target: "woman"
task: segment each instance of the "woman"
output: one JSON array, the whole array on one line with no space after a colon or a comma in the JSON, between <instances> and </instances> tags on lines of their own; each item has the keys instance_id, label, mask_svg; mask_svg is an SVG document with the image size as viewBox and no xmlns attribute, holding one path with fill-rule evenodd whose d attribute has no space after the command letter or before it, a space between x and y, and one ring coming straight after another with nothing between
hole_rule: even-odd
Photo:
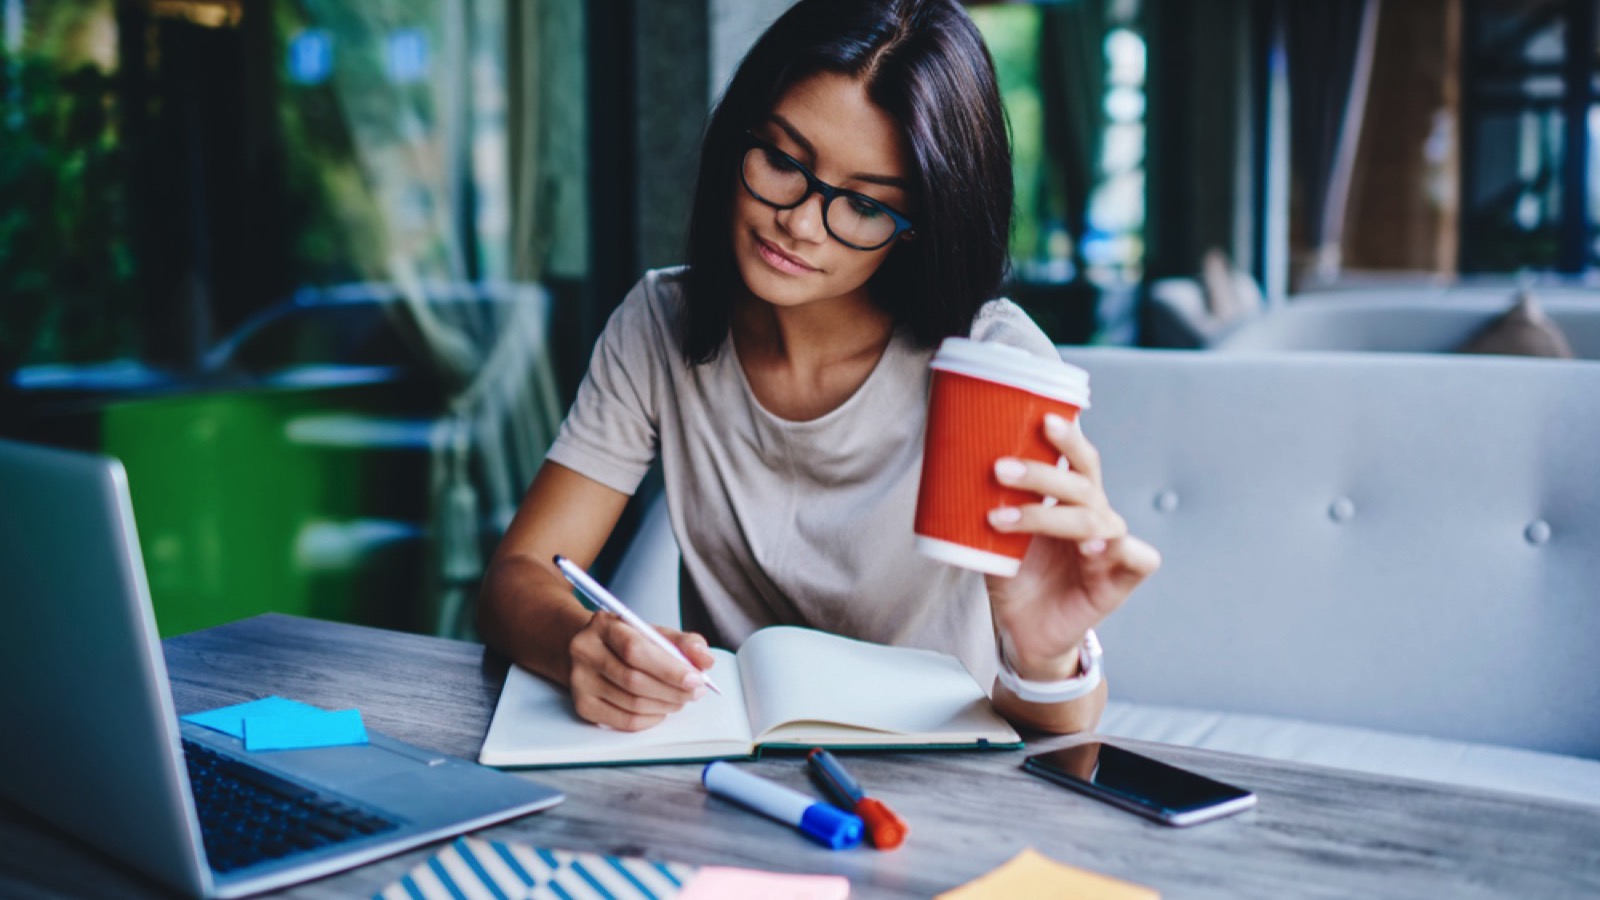
<instances>
[{"instance_id":1,"label":"woman","mask_svg":"<svg viewBox=\"0 0 1600 900\"><path fill-rule=\"evenodd\" d=\"M479 628L488 643L532 671L569 686L581 717L623 731L647 728L705 692L703 679L612 616L585 611L550 561L558 553L585 565L597 555L652 461L662 460L670 520L683 553L681 601L685 632L665 632L701 671L712 665L706 643L733 647L765 624L801 624L872 641L932 648L954 654L992 691L997 710L1020 726L1060 733L1093 728L1106 697L1091 630L1160 564L1156 551L1130 535L1105 498L1095 451L1075 426L1054 419L1045 427L1070 469L1008 459L996 460L997 479L1040 496L1040 502L990 512L992 527L1036 535L1020 573L1009 580L946 567L914 552L912 530L932 351L946 335L998 341L1055 359L1053 344L1014 303L993 298L1004 272L1012 202L1010 152L991 61L973 24L953 0L801 0L774 24L745 57L712 117L704 140L685 269L649 273L612 315L569 416L489 568L480 600Z\"/></svg>"}]
</instances>

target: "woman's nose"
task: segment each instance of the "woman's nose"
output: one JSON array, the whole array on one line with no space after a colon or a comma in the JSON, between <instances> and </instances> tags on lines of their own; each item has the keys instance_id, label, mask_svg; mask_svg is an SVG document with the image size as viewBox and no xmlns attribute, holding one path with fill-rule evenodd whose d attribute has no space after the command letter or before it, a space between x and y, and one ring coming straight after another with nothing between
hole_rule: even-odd
<instances>
[{"instance_id":1,"label":"woman's nose","mask_svg":"<svg viewBox=\"0 0 1600 900\"><path fill-rule=\"evenodd\" d=\"M786 210L779 210L778 222L785 230L798 239L816 242L826 239L827 233L824 223L824 208L825 200L820 193L813 192L797 206Z\"/></svg>"}]
</instances>

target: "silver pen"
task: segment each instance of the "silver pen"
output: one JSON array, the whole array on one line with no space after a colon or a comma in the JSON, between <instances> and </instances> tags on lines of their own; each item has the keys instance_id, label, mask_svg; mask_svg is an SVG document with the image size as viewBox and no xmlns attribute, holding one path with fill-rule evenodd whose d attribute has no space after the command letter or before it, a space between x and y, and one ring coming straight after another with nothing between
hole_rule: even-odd
<instances>
[{"instance_id":1,"label":"silver pen","mask_svg":"<svg viewBox=\"0 0 1600 900\"><path fill-rule=\"evenodd\" d=\"M598 607L619 617L627 624L641 633L654 644L660 647L701 675L706 687L719 694L723 693L706 672L702 672L670 641L653 626L641 618L572 561L560 555L556 555L553 561L564 577L581 593Z\"/></svg>"}]
</instances>

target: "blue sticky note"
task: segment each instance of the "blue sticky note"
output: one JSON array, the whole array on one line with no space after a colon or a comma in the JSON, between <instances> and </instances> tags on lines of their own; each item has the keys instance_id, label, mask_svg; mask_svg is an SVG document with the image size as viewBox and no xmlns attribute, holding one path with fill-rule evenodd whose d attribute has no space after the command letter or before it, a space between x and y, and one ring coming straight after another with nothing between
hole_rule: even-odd
<instances>
[{"instance_id":1,"label":"blue sticky note","mask_svg":"<svg viewBox=\"0 0 1600 900\"><path fill-rule=\"evenodd\" d=\"M309 711L322 712L319 708L273 695L261 699L181 716L183 720L241 739L245 738L244 719L248 716L259 715L266 716Z\"/></svg>"},{"instance_id":2,"label":"blue sticky note","mask_svg":"<svg viewBox=\"0 0 1600 900\"><path fill-rule=\"evenodd\" d=\"M359 710L322 711L314 708L309 711L294 711L263 715L250 715L244 719L244 740L247 751L283 750L338 746L369 743Z\"/></svg>"}]
</instances>

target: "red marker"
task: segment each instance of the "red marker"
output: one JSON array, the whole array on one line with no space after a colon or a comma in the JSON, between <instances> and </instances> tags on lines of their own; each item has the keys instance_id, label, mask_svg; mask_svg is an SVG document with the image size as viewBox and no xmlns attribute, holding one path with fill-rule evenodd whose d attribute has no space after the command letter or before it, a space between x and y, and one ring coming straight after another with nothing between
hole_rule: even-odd
<instances>
[{"instance_id":1,"label":"red marker","mask_svg":"<svg viewBox=\"0 0 1600 900\"><path fill-rule=\"evenodd\" d=\"M825 749L817 748L808 753L809 768L815 779L835 803L845 809L853 812L863 820L873 845L881 850L891 850L901 845L909 829L905 822L880 801L866 796L859 785L836 758Z\"/></svg>"}]
</instances>

